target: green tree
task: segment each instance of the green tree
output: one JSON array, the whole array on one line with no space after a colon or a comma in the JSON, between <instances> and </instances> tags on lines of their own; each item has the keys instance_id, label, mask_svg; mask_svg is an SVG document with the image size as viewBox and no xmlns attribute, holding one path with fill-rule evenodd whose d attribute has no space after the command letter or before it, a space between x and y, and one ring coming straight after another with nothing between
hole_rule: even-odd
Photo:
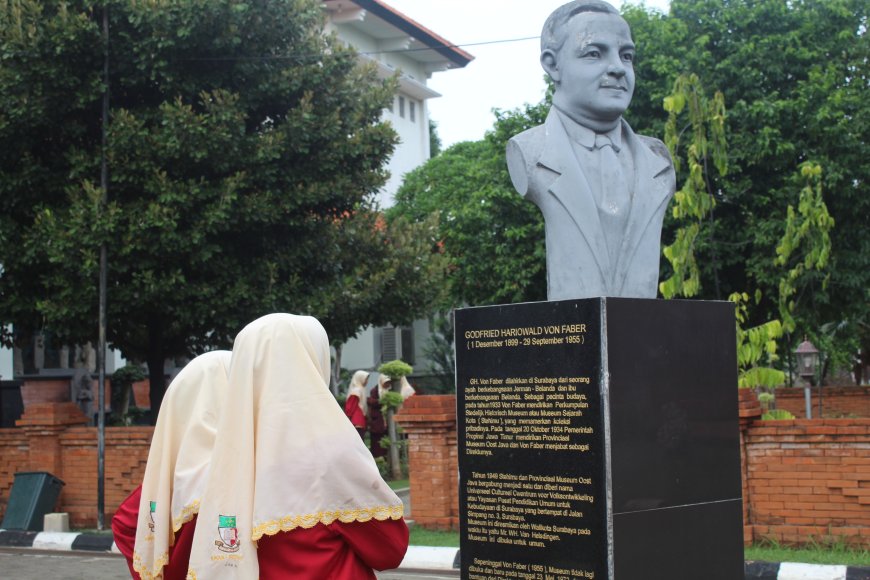
<instances>
[{"instance_id":1,"label":"green tree","mask_svg":"<svg viewBox=\"0 0 870 580\"><path fill-rule=\"evenodd\" d=\"M104 242L109 249L108 342L130 360L148 362L153 413L158 410L164 389L163 364L165 358L192 354L214 346L226 346L245 323L264 313L283 310L327 317L342 298L337 288L347 273L342 261L347 245L335 223L366 210L386 176L383 166L396 141L395 132L379 118L392 95L393 80L379 81L373 68L359 65L355 52L324 33L321 2L314 0L156 0L152 2L75 0L70 2L19 0L0 5L0 261L3 265L0 320L24 329L48 327L63 341L82 341L95 335L98 249ZM102 5L109 9L110 88L112 108L107 155L110 170L109 203L103 208L99 186L102 48L100 27ZM397 297L391 304L394 318L406 318L407 304ZM334 329L344 328L333 317L327 324Z\"/></svg>"},{"instance_id":2,"label":"green tree","mask_svg":"<svg viewBox=\"0 0 870 580\"><path fill-rule=\"evenodd\" d=\"M657 134L665 121L659 109L678 75L695 73L705 87L719 87L729 108L725 127L729 142L728 175L710 177L711 190L716 197L715 218L701 225L703 243L697 246L702 298L721 298L754 286L763 290L763 298L750 315L755 324L779 316L779 286L782 270L774 250L783 238L789 205L797 209L804 178L797 168L810 160L824 169L819 181L836 228L830 232L830 276L805 274L794 297L796 325L804 329L817 329L827 322L844 322L852 331L841 334L844 340L868 320L870 273L868 266L870 198L870 145L867 141L870 104L865 96L870 80L870 40L867 36L868 4L861 0L799 0L791 3L774 0L672 0L670 14L663 15L635 6L624 9L640 52L637 61L637 91L628 115L636 129ZM673 239L676 223L669 222L665 235Z\"/></svg>"},{"instance_id":3,"label":"green tree","mask_svg":"<svg viewBox=\"0 0 870 580\"><path fill-rule=\"evenodd\" d=\"M430 157L436 157L442 150L442 142L437 129L438 123L430 118L428 123L429 129Z\"/></svg>"},{"instance_id":4,"label":"green tree","mask_svg":"<svg viewBox=\"0 0 870 580\"><path fill-rule=\"evenodd\" d=\"M417 222L438 216L439 236L447 263L446 295L448 307L460 304L481 305L546 299L545 263L543 222L538 209L517 195L510 181L505 162L505 147L509 138L523 130L542 123L548 106L540 104L508 112L497 111L494 128L481 141L457 143L407 175L396 197L396 205L390 209L390 215L401 215Z\"/></svg>"},{"instance_id":5,"label":"green tree","mask_svg":"<svg viewBox=\"0 0 870 580\"><path fill-rule=\"evenodd\" d=\"M436 387L426 389L437 392L452 393L456 391L455 380L455 370L454 322L453 311L444 314L440 313L435 315L431 325L433 330L424 349L424 353L431 363L429 371L440 381Z\"/></svg>"},{"instance_id":6,"label":"green tree","mask_svg":"<svg viewBox=\"0 0 870 580\"><path fill-rule=\"evenodd\" d=\"M684 184L675 194L670 214L678 225L673 243L663 247L663 254L670 264L673 273L659 285L662 295L667 298L679 295L690 297L700 292L700 271L695 256L696 246L705 241L714 248L711 253L716 294L719 299L718 258L712 233L715 225L714 212L716 197L713 187L713 178L727 175L727 156L724 130L725 110L723 94L717 92L713 98L708 99L697 75L681 75L675 82L673 94L664 99L663 104L669 116L665 131L665 141L671 153L676 171L681 170L681 139L685 134L690 143L685 148L686 163ZM686 126L681 126L681 114L685 108L687 113ZM698 237L709 216L707 235Z\"/></svg>"},{"instance_id":7,"label":"green tree","mask_svg":"<svg viewBox=\"0 0 870 580\"><path fill-rule=\"evenodd\" d=\"M339 274L331 282L331 287L318 293L319 302L315 309L328 333L334 350L333 365L333 388L337 389L340 381L342 346L365 326L408 325L416 318L429 312L434 305L440 303L444 285L444 264L438 245L437 226L433 218L414 224L401 217L387 221L381 212L359 211L337 222L334 230L337 260L332 264Z\"/></svg>"},{"instance_id":8,"label":"green tree","mask_svg":"<svg viewBox=\"0 0 870 580\"><path fill-rule=\"evenodd\" d=\"M679 172L681 165L681 135L690 136L685 151L687 165L685 182L676 194L672 214L679 225L674 242L664 248L664 254L672 268L672 275L659 285L665 298L679 296L692 297L700 291L699 270L695 256L701 225L709 218L712 226L716 199L710 187L713 178L727 176L727 145L724 133L725 107L722 94L717 92L713 99L708 99L697 75L681 75L675 83L673 94L664 99L664 107L669 113L665 138ZM776 250L775 265L780 267L779 312L783 321L773 318L749 328L748 292L732 293L728 299L736 304L738 380L739 387L775 387L783 383L784 373L769 366L777 360L777 339L795 328L793 298L800 280L825 270L830 252L830 232L833 225L823 199L819 179L821 168L806 162L800 169L808 184L801 192L798 211L788 205L785 231ZM687 114L686 127L681 129L681 113L685 107ZM757 304L763 295L757 286L754 293ZM709 245L715 245L715 240L708 240ZM789 265L790 269L783 271L782 267Z\"/></svg>"}]
</instances>

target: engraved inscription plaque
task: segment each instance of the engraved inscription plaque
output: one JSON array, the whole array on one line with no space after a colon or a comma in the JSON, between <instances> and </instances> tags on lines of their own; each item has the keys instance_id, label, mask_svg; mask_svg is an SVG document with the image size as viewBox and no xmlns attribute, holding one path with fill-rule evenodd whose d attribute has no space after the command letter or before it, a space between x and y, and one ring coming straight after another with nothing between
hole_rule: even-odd
<instances>
[{"instance_id":1,"label":"engraved inscription plaque","mask_svg":"<svg viewBox=\"0 0 870 580\"><path fill-rule=\"evenodd\" d=\"M599 383L601 368L600 352L601 314L597 299L472 309L456 312L459 450L461 519L463 576L470 579L539 578L558 576L569 578L606 578L607 565L607 527L604 430Z\"/></svg>"},{"instance_id":2,"label":"engraved inscription plaque","mask_svg":"<svg viewBox=\"0 0 870 580\"><path fill-rule=\"evenodd\" d=\"M732 580L742 575L742 511L736 381L736 348L733 304L726 303L609 298L597 298L461 309L456 311L456 342L462 579L479 580L665 579L670 580Z\"/></svg>"}]
</instances>

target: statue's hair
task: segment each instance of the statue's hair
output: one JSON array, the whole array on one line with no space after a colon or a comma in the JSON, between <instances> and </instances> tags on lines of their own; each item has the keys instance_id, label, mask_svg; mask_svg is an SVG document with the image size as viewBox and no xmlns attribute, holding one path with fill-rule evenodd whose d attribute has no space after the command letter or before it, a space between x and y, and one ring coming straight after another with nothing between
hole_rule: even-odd
<instances>
[{"instance_id":1,"label":"statue's hair","mask_svg":"<svg viewBox=\"0 0 870 580\"><path fill-rule=\"evenodd\" d=\"M590 12L620 15L617 9L604 0L576 0L561 6L551 13L544 25L541 36L541 51L550 50L558 52L566 40L567 34L565 30L565 24L578 13Z\"/></svg>"}]
</instances>

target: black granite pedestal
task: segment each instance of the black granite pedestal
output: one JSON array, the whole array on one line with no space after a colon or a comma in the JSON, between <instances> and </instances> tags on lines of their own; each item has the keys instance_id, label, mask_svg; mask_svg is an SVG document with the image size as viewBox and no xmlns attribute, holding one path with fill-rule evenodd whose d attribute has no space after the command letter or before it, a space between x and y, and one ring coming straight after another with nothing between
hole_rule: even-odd
<instances>
[{"instance_id":1,"label":"black granite pedestal","mask_svg":"<svg viewBox=\"0 0 870 580\"><path fill-rule=\"evenodd\" d=\"M685 580L736 580L743 575L742 505L737 394L734 308L730 303L602 298L463 309L456 312L456 328L462 577L471 580L534 579Z\"/></svg>"}]
</instances>

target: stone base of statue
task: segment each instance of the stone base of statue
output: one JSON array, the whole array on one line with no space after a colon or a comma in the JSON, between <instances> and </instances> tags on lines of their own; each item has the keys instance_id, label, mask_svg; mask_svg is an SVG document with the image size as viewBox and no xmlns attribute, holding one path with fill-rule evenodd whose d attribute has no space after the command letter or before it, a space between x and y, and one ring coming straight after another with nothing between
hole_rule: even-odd
<instances>
[{"instance_id":1,"label":"stone base of statue","mask_svg":"<svg viewBox=\"0 0 870 580\"><path fill-rule=\"evenodd\" d=\"M527 579L732 580L743 576L742 501L737 392L734 305L721 302L598 298L462 309L456 312L456 327L462 578L484 580Z\"/></svg>"}]
</instances>

